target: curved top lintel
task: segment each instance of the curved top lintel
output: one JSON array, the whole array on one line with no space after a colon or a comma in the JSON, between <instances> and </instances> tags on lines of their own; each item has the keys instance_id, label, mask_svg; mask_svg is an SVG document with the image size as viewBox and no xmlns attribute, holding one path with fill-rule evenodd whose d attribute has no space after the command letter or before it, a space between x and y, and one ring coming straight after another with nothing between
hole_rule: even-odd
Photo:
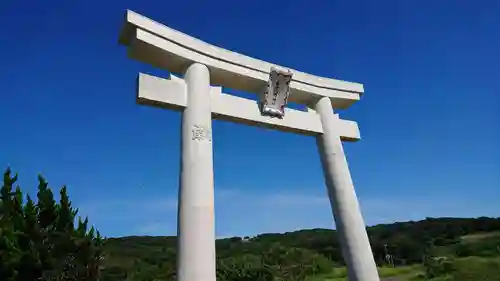
<instances>
[{"instance_id":1,"label":"curved top lintel","mask_svg":"<svg viewBox=\"0 0 500 281\"><path fill-rule=\"evenodd\" d=\"M119 42L132 48L135 40L151 45L161 49L160 44L153 44L152 41L142 42L145 40L138 37L138 29L143 36L157 40L153 42L167 41L176 45L191 53L195 52L197 56L202 55L207 59L218 61L216 68L231 68L231 70L223 69L234 74L244 78L251 72L255 74L248 79L254 79L261 80L262 75L268 76L272 66L284 69L290 69L293 73L293 78L296 90L292 85L291 101L305 102L310 98L326 96L332 98L332 106L340 108L345 108L355 102L364 91L363 84L349 82L317 76L294 70L286 67L273 65L273 64L217 47L168 27L143 16L130 10L127 10L126 17L126 23L120 34ZM147 60L151 63L151 54L148 54L147 59L145 54L136 54L135 57L141 60ZM163 62L164 66L169 70L168 62ZM178 52L175 52L176 56L184 56ZM143 49L135 52L146 53ZM234 71L234 69L244 69L244 71ZM192 61L196 61L196 59L186 59ZM231 87L234 85L221 85ZM240 90L251 90L244 88ZM258 81L263 83L266 81Z\"/></svg>"}]
</instances>

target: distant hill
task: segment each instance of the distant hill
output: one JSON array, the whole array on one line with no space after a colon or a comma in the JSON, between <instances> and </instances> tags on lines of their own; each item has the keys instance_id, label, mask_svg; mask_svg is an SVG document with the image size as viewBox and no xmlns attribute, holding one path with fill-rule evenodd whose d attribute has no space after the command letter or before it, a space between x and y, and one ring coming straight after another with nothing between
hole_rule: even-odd
<instances>
[{"instance_id":1,"label":"distant hill","mask_svg":"<svg viewBox=\"0 0 500 281\"><path fill-rule=\"evenodd\" d=\"M390 264L398 265L421 263L428 256L439 250L444 251L455 251L464 239L468 241L485 237L500 237L495 235L500 232L500 218L479 217L481 218L429 218L419 221L400 222L373 226L367 228L376 262L380 265ZM312 267L311 272L315 270L321 270L321 266L343 266L343 261L336 231L327 229L312 229L283 233L271 233L261 234L248 239L237 237L216 240L218 263L238 263L238 259L243 263L253 262L257 260L261 263L272 264L278 262L278 256L286 256L295 253L294 257L300 256L298 263L305 264L310 261L317 267ZM106 239L104 246L105 253L102 280L153 280L163 278L170 279L175 272L175 257L176 237L128 236L130 237L112 238ZM500 239L490 241L490 246L500 244ZM471 251L472 247L467 248L461 247L462 251ZM494 246L491 253L495 254L496 249ZM392 258L387 260L387 254Z\"/></svg>"}]
</instances>

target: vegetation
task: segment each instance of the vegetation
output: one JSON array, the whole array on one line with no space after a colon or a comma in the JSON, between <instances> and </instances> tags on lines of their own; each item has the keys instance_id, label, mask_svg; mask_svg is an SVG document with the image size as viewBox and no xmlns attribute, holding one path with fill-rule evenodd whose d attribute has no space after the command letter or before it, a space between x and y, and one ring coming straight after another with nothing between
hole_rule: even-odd
<instances>
[{"instance_id":1,"label":"vegetation","mask_svg":"<svg viewBox=\"0 0 500 281\"><path fill-rule=\"evenodd\" d=\"M3 183L0 192L0 280L11 281L24 281L29 280L50 281L63 280L67 281L86 280L91 281L98 280L99 276L102 242L100 235L92 228L87 231L88 219L83 220L79 218L75 228L74 221L78 211L72 208L65 186L60 191L60 201L56 203L53 194L46 181L40 176L36 203L27 195L26 202L19 186L13 189L18 176L12 176L9 169L4 174Z\"/></svg>"},{"instance_id":2,"label":"vegetation","mask_svg":"<svg viewBox=\"0 0 500 281\"><path fill-rule=\"evenodd\" d=\"M411 279L456 278L447 280L472 280L465 277L474 274L487 274L484 269L492 264L486 261L494 262L491 258L500 257L500 235L494 235L500 228L500 219L486 218L469 219L449 218L428 218L423 221L388 224L369 227L368 231L376 261L379 266L379 273L381 277L400 276ZM219 280L303 280L314 281L327 280L331 281L346 280L346 273L335 230L313 229L280 234L263 234L250 238L235 237L217 240L218 266ZM174 273L175 263L175 237L136 237L108 238L104 244L105 258L103 274L111 280L167 280L165 267L167 263L170 271ZM146 272L151 279L136 279L136 272ZM480 260L476 263L464 261L464 259ZM496 273L500 277L499 267L495 267ZM497 280L495 279L482 279L476 276L476 280Z\"/></svg>"},{"instance_id":3,"label":"vegetation","mask_svg":"<svg viewBox=\"0 0 500 281\"><path fill-rule=\"evenodd\" d=\"M65 186L60 191L60 198L57 204L46 181L40 176L36 203L28 196L23 196L19 186L14 188L17 178L7 169L0 192L0 280L13 281L37 280L134 281L175 280L176 246L176 237L142 237L102 238L94 228L87 229L88 220L79 218L75 224L77 210L72 207ZM375 259L382 277L398 276L398 280L432 280L436 281L451 280L458 281L481 280L500 281L500 218L481 218L472 219L446 218L429 218L416 222L405 222L368 227L368 231ZM222 281L276 281L280 280L303 281L335 281L346 280L346 272L336 231L325 229L312 229L279 234L263 234L253 237L236 237L217 240L217 278Z\"/></svg>"}]
</instances>

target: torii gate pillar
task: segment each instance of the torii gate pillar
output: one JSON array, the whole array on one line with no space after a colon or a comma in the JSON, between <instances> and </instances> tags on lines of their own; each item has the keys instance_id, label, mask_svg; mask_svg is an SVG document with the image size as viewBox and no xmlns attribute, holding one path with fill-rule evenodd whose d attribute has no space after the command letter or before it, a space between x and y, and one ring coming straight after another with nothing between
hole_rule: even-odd
<instances>
[{"instance_id":1,"label":"torii gate pillar","mask_svg":"<svg viewBox=\"0 0 500 281\"><path fill-rule=\"evenodd\" d=\"M216 269L214 214L213 157L211 123L214 118L302 134L316 137L326 184L345 262L348 269L348 280L353 281L378 281L379 278L341 141L355 141L360 139L358 126L355 122L340 119L332 108L346 108L358 100L364 90L361 84L320 77L281 67L213 46L160 24L131 11L127 11L125 26L120 36L120 42L128 47L130 57L167 70L174 73L184 73L184 79L173 76L166 79L139 74L137 103L182 111L182 152L178 210L178 223L177 280L182 281L216 281ZM263 106L259 107L255 101L224 94L219 87L211 84L257 93L266 87ZM284 108L289 95L290 101L307 105L311 107L307 112ZM270 118L264 115L264 111L274 114L281 118Z\"/></svg>"},{"instance_id":2,"label":"torii gate pillar","mask_svg":"<svg viewBox=\"0 0 500 281\"><path fill-rule=\"evenodd\" d=\"M182 114L181 170L178 205L178 226L177 235L178 239L177 260L177 281L216 281L216 271L215 235L214 222L214 196L213 173L213 152L211 134L211 127L212 119L209 69L204 65L195 63L188 68L185 75L186 89L188 97L187 106Z\"/></svg>"},{"instance_id":3,"label":"torii gate pillar","mask_svg":"<svg viewBox=\"0 0 500 281\"><path fill-rule=\"evenodd\" d=\"M347 266L349 280L363 281L374 280L378 280L378 275L365 226L344 152L340 137L336 131L335 122L338 117L333 113L331 103L328 98L321 98L314 106L314 110L320 115L323 126L323 134L316 137L318 147L324 175L333 214L342 250L342 254Z\"/></svg>"}]
</instances>

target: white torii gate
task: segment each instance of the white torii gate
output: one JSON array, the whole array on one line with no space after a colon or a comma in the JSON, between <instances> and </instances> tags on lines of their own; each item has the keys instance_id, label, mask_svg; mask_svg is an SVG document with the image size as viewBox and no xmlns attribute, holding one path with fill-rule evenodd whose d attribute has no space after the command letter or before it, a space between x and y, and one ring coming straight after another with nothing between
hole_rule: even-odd
<instances>
[{"instance_id":1,"label":"white torii gate","mask_svg":"<svg viewBox=\"0 0 500 281\"><path fill-rule=\"evenodd\" d=\"M312 136L316 137L326 184L345 262L348 269L348 278L352 281L378 281L379 279L368 238L341 141L355 141L361 139L356 122L339 119L333 108L344 109L357 102L364 90L362 84L348 82L316 76L272 64L211 45L128 10L126 14L126 21L120 35L120 43L128 47L128 54L132 58L175 73L184 74L184 80L172 75L169 80L140 73L138 79L138 103L182 111L182 154L178 209L178 223L177 280L182 281L216 281L216 269L214 211L213 157L211 125L213 119L226 120ZM222 93L221 88L213 84L260 94L260 107L255 101ZM308 105L307 111L284 108L288 99L293 102Z\"/></svg>"}]
</instances>

